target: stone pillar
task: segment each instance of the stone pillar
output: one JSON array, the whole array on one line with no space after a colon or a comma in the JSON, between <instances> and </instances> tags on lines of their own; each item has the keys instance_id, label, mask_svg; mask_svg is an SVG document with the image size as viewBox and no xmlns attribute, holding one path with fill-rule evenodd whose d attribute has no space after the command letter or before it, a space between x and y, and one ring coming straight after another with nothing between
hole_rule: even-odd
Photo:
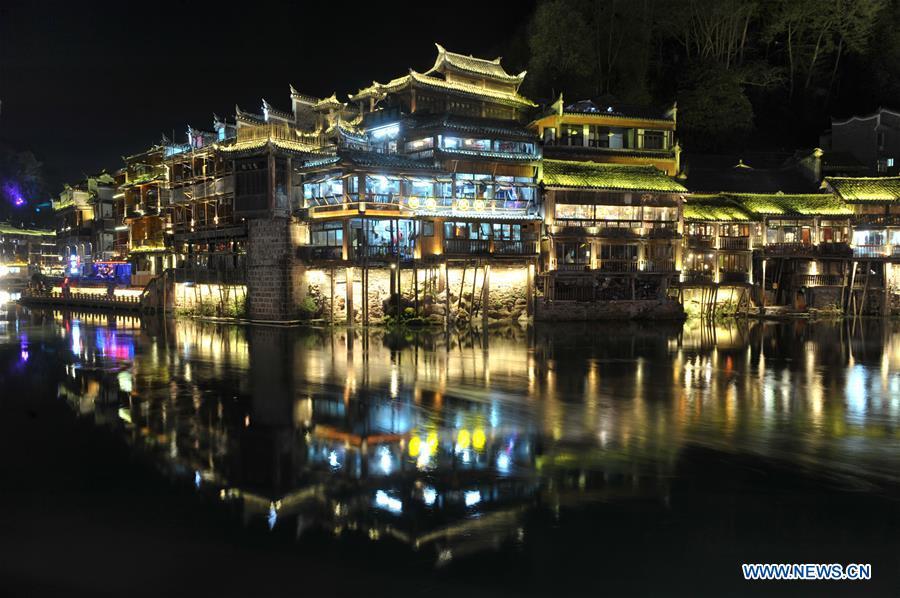
<instances>
[{"instance_id":1,"label":"stone pillar","mask_svg":"<svg viewBox=\"0 0 900 598\"><path fill-rule=\"evenodd\" d=\"M484 266L482 294L482 305L481 303L483 325L486 330L488 323L488 315L490 304L490 282L491 266L488 264ZM473 299L473 305L474 303L474 297Z\"/></svg>"},{"instance_id":2,"label":"stone pillar","mask_svg":"<svg viewBox=\"0 0 900 598\"><path fill-rule=\"evenodd\" d=\"M294 259L294 243L291 232L291 222L289 218L272 217L248 220L247 288L248 292L248 312L251 320L284 321L298 319L297 302L299 298L299 285L302 274L302 265Z\"/></svg>"}]
</instances>

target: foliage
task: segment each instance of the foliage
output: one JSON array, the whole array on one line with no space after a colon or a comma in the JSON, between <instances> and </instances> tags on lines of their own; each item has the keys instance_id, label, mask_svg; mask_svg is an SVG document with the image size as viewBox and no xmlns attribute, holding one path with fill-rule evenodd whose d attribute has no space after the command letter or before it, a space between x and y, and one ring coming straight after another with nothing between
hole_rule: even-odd
<instances>
[{"instance_id":1,"label":"foliage","mask_svg":"<svg viewBox=\"0 0 900 598\"><path fill-rule=\"evenodd\" d=\"M753 107L744 91L738 74L717 63L704 63L693 66L688 72L679 92L679 123L682 136L685 140L685 144L695 150L720 150L733 146L735 142L746 136L753 128Z\"/></svg>"},{"instance_id":2,"label":"foliage","mask_svg":"<svg viewBox=\"0 0 900 598\"><path fill-rule=\"evenodd\" d=\"M554 98L562 91L571 100L608 96L617 101L666 105L678 100L680 129L685 135L684 146L693 151L739 148L754 125L783 144L814 144L828 117L867 112L881 105L894 105L900 88L900 0L546 0L537 4L529 25L527 93L539 98Z\"/></svg>"}]
</instances>

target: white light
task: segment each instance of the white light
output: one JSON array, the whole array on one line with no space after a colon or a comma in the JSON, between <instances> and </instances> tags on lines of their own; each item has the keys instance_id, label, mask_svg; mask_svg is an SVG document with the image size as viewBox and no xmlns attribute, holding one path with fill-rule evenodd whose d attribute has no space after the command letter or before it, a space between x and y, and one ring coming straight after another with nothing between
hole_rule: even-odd
<instances>
[{"instance_id":1,"label":"white light","mask_svg":"<svg viewBox=\"0 0 900 598\"><path fill-rule=\"evenodd\" d=\"M398 499L391 497L383 490L377 490L375 498L375 505L380 508L387 510L393 513L402 513L402 502Z\"/></svg>"},{"instance_id":2,"label":"white light","mask_svg":"<svg viewBox=\"0 0 900 598\"><path fill-rule=\"evenodd\" d=\"M504 473L508 472L511 464L510 458L508 454L502 451L497 458L497 467L499 471Z\"/></svg>"},{"instance_id":3,"label":"white light","mask_svg":"<svg viewBox=\"0 0 900 598\"><path fill-rule=\"evenodd\" d=\"M389 474L391 470L392 462L391 455L388 448L384 447L381 450L381 454L379 462L380 466L382 470L385 474Z\"/></svg>"},{"instance_id":4,"label":"white light","mask_svg":"<svg viewBox=\"0 0 900 598\"><path fill-rule=\"evenodd\" d=\"M200 487L202 479L201 475L199 471L195 471L194 480L195 487L198 488Z\"/></svg>"},{"instance_id":5,"label":"white light","mask_svg":"<svg viewBox=\"0 0 900 598\"><path fill-rule=\"evenodd\" d=\"M267 519L268 526L270 530L272 530L277 520L277 512L274 503L271 503Z\"/></svg>"},{"instance_id":6,"label":"white light","mask_svg":"<svg viewBox=\"0 0 900 598\"><path fill-rule=\"evenodd\" d=\"M481 500L481 496L480 491L476 490L470 491L465 491L464 496L465 505L468 507L478 504Z\"/></svg>"},{"instance_id":7,"label":"white light","mask_svg":"<svg viewBox=\"0 0 900 598\"><path fill-rule=\"evenodd\" d=\"M437 495L437 491L432 487L428 486L423 489L423 497L424 503L428 506L432 506L436 501Z\"/></svg>"},{"instance_id":8,"label":"white light","mask_svg":"<svg viewBox=\"0 0 900 598\"><path fill-rule=\"evenodd\" d=\"M340 464L338 460L338 457L336 452L332 450L328 455L328 459L329 465L333 468L339 468Z\"/></svg>"}]
</instances>

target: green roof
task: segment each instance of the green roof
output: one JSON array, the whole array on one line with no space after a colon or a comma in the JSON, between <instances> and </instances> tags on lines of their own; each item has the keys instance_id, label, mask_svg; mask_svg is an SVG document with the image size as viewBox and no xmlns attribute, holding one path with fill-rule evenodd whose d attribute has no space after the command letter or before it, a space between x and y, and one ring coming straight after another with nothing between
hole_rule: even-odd
<instances>
[{"instance_id":1,"label":"green roof","mask_svg":"<svg viewBox=\"0 0 900 598\"><path fill-rule=\"evenodd\" d=\"M7 223L0 223L0 234L33 236L55 236L56 232L49 230L21 229L13 226Z\"/></svg>"},{"instance_id":2,"label":"green roof","mask_svg":"<svg viewBox=\"0 0 900 598\"><path fill-rule=\"evenodd\" d=\"M755 217L729 198L717 196L691 196L684 202L683 213L685 220L730 222L739 221L749 221L755 219Z\"/></svg>"},{"instance_id":3,"label":"green roof","mask_svg":"<svg viewBox=\"0 0 900 598\"><path fill-rule=\"evenodd\" d=\"M853 214L853 210L839 198L829 193L811 194L722 194L732 199L745 209L760 216L848 216Z\"/></svg>"},{"instance_id":4,"label":"green roof","mask_svg":"<svg viewBox=\"0 0 900 598\"><path fill-rule=\"evenodd\" d=\"M556 160L543 160L543 184L549 187L563 187L671 193L684 193L688 191L683 186L652 165L626 165Z\"/></svg>"},{"instance_id":5,"label":"green roof","mask_svg":"<svg viewBox=\"0 0 900 598\"><path fill-rule=\"evenodd\" d=\"M824 180L834 192L844 200L850 202L892 202L900 199L900 177L828 177Z\"/></svg>"}]
</instances>

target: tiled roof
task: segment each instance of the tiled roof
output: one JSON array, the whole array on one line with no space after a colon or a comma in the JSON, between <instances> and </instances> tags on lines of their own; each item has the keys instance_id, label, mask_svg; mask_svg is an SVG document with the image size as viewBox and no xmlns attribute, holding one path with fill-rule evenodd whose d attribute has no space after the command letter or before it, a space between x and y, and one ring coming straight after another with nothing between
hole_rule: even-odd
<instances>
[{"instance_id":1,"label":"tiled roof","mask_svg":"<svg viewBox=\"0 0 900 598\"><path fill-rule=\"evenodd\" d=\"M852 202L892 202L900 199L900 177L828 177L824 180L832 190L845 201Z\"/></svg>"},{"instance_id":2,"label":"tiled roof","mask_svg":"<svg viewBox=\"0 0 900 598\"><path fill-rule=\"evenodd\" d=\"M371 168L382 168L398 170L437 170L431 163L414 160L400 155L360 151L349 150L340 152L341 158L346 161L359 166Z\"/></svg>"},{"instance_id":3,"label":"tiled roof","mask_svg":"<svg viewBox=\"0 0 900 598\"><path fill-rule=\"evenodd\" d=\"M737 221L748 221L753 220L754 216L745 210L739 205L727 197L713 196L691 196L684 202L683 213L685 220L730 222Z\"/></svg>"},{"instance_id":4,"label":"tiled roof","mask_svg":"<svg viewBox=\"0 0 900 598\"><path fill-rule=\"evenodd\" d=\"M495 151L481 151L461 149L439 148L438 152L452 156L459 156L518 162L536 162L540 160L539 156L527 154Z\"/></svg>"},{"instance_id":5,"label":"tiled roof","mask_svg":"<svg viewBox=\"0 0 900 598\"><path fill-rule=\"evenodd\" d=\"M419 117L414 116L410 118L408 128L413 129L428 129L439 128L478 134L482 133L491 136L500 136L506 138L516 138L528 140L533 140L537 138L534 132L513 121L468 117L456 115L445 114L440 116L427 115Z\"/></svg>"},{"instance_id":6,"label":"tiled roof","mask_svg":"<svg viewBox=\"0 0 900 598\"><path fill-rule=\"evenodd\" d=\"M434 66L425 73L440 72L448 66L452 69L475 75L479 75L506 82L519 84L524 78L525 72L515 76L507 73L500 63L500 58L492 60L477 58L447 51L439 44L435 44L438 50L438 54Z\"/></svg>"},{"instance_id":7,"label":"tiled roof","mask_svg":"<svg viewBox=\"0 0 900 598\"><path fill-rule=\"evenodd\" d=\"M21 229L13 226L7 223L0 223L0 234L11 235L36 236L43 236L48 237L55 236L56 232L49 230Z\"/></svg>"},{"instance_id":8,"label":"tiled roof","mask_svg":"<svg viewBox=\"0 0 900 598\"><path fill-rule=\"evenodd\" d=\"M683 193L687 190L679 183L651 165L641 166L553 160L543 160L543 184L549 187L566 187L673 193Z\"/></svg>"},{"instance_id":9,"label":"tiled roof","mask_svg":"<svg viewBox=\"0 0 900 598\"><path fill-rule=\"evenodd\" d=\"M533 107L537 104L517 93L505 92L470 84L458 82L449 82L439 78L425 75L411 70L408 75L397 78L385 84L375 82L368 88L362 89L355 95L350 97L353 101L372 95L379 96L385 93L398 92L415 83L437 89L454 92L464 95L479 98L490 98L494 101L512 106L522 106Z\"/></svg>"},{"instance_id":10,"label":"tiled roof","mask_svg":"<svg viewBox=\"0 0 900 598\"><path fill-rule=\"evenodd\" d=\"M817 194L721 194L720 197L731 199L747 211L760 216L848 216L853 214L853 210L839 198L829 193Z\"/></svg>"}]
</instances>

